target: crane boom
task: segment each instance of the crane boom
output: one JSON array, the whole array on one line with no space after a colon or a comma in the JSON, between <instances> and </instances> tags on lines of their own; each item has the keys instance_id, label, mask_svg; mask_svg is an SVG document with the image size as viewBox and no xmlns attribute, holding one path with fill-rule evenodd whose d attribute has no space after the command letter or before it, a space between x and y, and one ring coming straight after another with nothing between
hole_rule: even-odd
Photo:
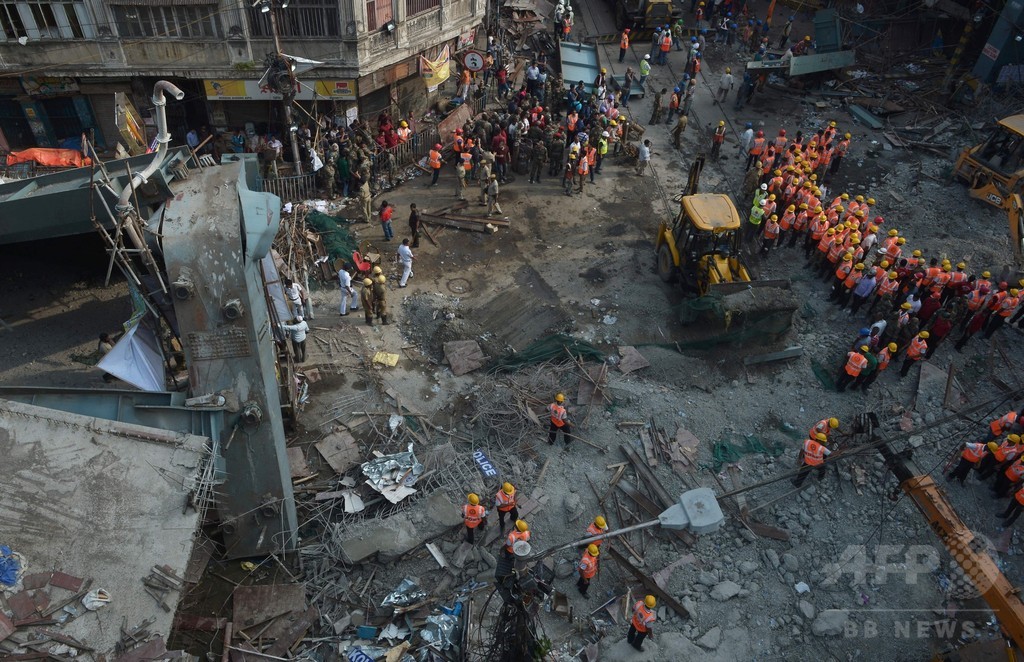
<instances>
[{"instance_id":1,"label":"crane boom","mask_svg":"<svg viewBox=\"0 0 1024 662\"><path fill-rule=\"evenodd\" d=\"M1019 589L1011 584L971 530L960 518L930 475L921 471L909 457L909 450L897 454L885 443L878 447L887 464L898 480L901 488L914 502L938 537L978 590L981 596L992 609L1006 634L1020 650L1024 650L1024 605L1019 596Z\"/></svg>"}]
</instances>

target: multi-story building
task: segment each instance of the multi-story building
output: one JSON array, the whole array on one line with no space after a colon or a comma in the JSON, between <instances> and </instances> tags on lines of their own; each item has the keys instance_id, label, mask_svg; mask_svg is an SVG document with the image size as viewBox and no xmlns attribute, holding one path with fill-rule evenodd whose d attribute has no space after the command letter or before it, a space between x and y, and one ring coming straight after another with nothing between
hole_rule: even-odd
<instances>
[{"instance_id":1,"label":"multi-story building","mask_svg":"<svg viewBox=\"0 0 1024 662\"><path fill-rule=\"evenodd\" d=\"M282 129L280 98L259 84L267 55L276 52L273 32L275 25L283 53L323 63L298 77L297 100L308 112L314 103L340 114L372 118L385 109L404 114L426 105L435 86L425 59L436 63L447 45L450 54L472 43L485 14L484 0L113 0L0 0L0 147L55 146L93 128L100 147L110 149L121 139L114 121L114 93L125 92L146 116L151 83L160 78L172 81L187 93L184 102L168 104L169 123L177 139L200 125L229 129L251 123L258 132ZM296 122L306 114L298 111Z\"/></svg>"}]
</instances>

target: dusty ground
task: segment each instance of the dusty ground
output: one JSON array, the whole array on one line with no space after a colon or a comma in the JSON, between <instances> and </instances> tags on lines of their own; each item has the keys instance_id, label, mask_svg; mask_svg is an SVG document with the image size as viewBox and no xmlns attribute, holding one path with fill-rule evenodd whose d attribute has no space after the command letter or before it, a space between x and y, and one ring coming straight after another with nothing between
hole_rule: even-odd
<instances>
[{"instance_id":1,"label":"dusty ground","mask_svg":"<svg viewBox=\"0 0 1024 662\"><path fill-rule=\"evenodd\" d=\"M627 165L612 161L585 194L566 198L554 179L531 185L520 175L502 191L502 205L512 227L495 235L435 230L440 246L422 241L409 289L391 291L397 325L368 328L359 316L337 319L335 290L316 291L318 333L346 338L351 349L336 357L312 346L310 362L333 374L315 386L297 443L316 441L338 410L393 411L397 399L405 410L424 414L450 435L459 456L450 479L437 482L455 499L470 490L491 495L498 487L473 471L469 454L482 447L524 494L547 494L548 505L528 519L539 547L571 541L597 513L617 523L613 509L599 507L587 479L603 494L622 443L636 443L636 428L618 429L616 423L654 419L671 434L681 426L700 438L697 469L680 476L663 464L655 472L671 493L699 484L722 492L730 479L712 469L712 444L730 434L757 436L765 445L784 445L781 457L750 454L737 462L746 485L773 477L792 468L800 435L819 418L876 412L888 436L908 413L917 463L937 476L956 445L977 436L983 426L959 421L924 429L951 412L942 408L943 390L927 387L917 396L917 369L900 382L892 369L867 395L826 391L812 372L813 361L833 370L862 323L826 303L827 287L804 271L802 254L784 249L753 265L762 278L789 278L804 302L787 337L769 346L725 347L681 354L661 346L692 335L675 320L682 293L662 283L654 272L653 236L658 220L673 212L669 198L681 189L690 160L704 146L698 129L723 116L704 88L682 150L673 150L666 125L647 129L655 145L654 176L638 179ZM624 648L622 617L602 642L603 659L671 660L680 659L920 659L947 645L928 625L952 614L983 639L993 636L989 616L980 600L955 601L944 588L963 584L949 569L950 559L908 499L888 500L896 485L877 455L866 455L796 496L785 480L745 493L760 520L791 532L788 543L757 537L735 520L732 500L724 501L728 521L719 533L702 536L693 549L676 548L662 536L632 537L650 573L690 553L665 585L691 612L690 620L660 611L657 637L642 656ZM838 107L826 111L770 90L737 116L727 102L725 116L734 128L761 120L770 136L779 127L808 132L833 118L854 135L853 152L835 183L836 190L874 195L889 227L901 228L913 247L998 273L1011 261L1005 219L992 208L970 200L961 186L944 184L953 161L884 147L881 134L858 126ZM504 446L530 425L495 428L477 414L498 409L492 398L503 379L478 372L456 378L441 362L443 341L475 338L492 358L505 351L517 329L489 327L488 318L504 301L558 321L559 327L615 356L616 345L635 345L653 365L628 377L609 369L611 404L591 410L572 408L581 436L612 451L605 455L583 444L549 447L538 428L517 449ZM99 386L99 374L71 357L92 351L97 333L114 329L129 314L124 285L102 288L105 265L98 242L0 248L6 289L0 312L14 332L0 332L0 383ZM954 362L964 397L974 405L1002 395L990 379L993 370L1015 389L1020 368L1019 331L1003 330L996 339L1008 358L994 352L992 344L973 340L961 356L947 343L929 363L943 372ZM1016 584L1024 570L1020 537L998 530L986 486L972 482L947 492L964 521L990 543L1006 575ZM634 585L615 564L607 561L586 602L577 596L571 578L556 581L580 616ZM441 579L433 559L422 555L382 566L367 597L378 601L406 575L419 576L430 589ZM528 368L519 375L519 393L546 403L557 389L575 396L579 371L564 369L546 376ZM401 211L412 201L427 210L451 203L452 176L447 172L440 187L428 190L418 178L387 197ZM705 169L702 190L736 192L743 174L734 143L727 142L723 159ZM586 638L557 617L542 614L544 631L566 652L577 652ZM789 362L744 370L741 356L799 344L805 355ZM705 60L705 78L713 87L723 66L739 67L734 54L712 47ZM674 52L671 72L656 67L650 84L671 87L682 63ZM472 558L457 578L488 579L488 560ZM402 355L394 369L371 367L368 359L379 349ZM630 105L635 117L648 120L650 97ZM390 451L364 424L356 436ZM458 550L455 531L440 544L449 558ZM350 572L352 586L370 577L368 566ZM357 226L363 237L379 238L379 229ZM575 552L556 557L561 564L577 561ZM994 412L984 409L971 416L985 420ZM954 145L958 136L952 132L939 138ZM806 582L810 592L797 594L796 583ZM404 211L395 226L402 238ZM430 444L446 437L434 429Z\"/></svg>"}]
</instances>

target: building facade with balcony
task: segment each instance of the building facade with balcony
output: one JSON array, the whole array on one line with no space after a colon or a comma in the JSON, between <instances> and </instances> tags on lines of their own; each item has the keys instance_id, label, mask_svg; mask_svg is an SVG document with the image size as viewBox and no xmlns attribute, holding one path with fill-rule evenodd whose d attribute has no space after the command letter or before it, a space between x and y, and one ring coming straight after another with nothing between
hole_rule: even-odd
<instances>
[{"instance_id":1,"label":"building facade with balcony","mask_svg":"<svg viewBox=\"0 0 1024 662\"><path fill-rule=\"evenodd\" d=\"M186 130L204 125L229 130L249 124L258 132L283 130L280 99L260 83L266 56L275 52L274 22L282 53L323 63L297 77L297 99L306 112L298 111L296 121L308 120L314 104L322 111L371 119L385 109L395 113L418 112L429 102L435 87L421 76L421 57L435 62L447 45L451 54L473 43L484 16L485 0L157 0L0 0L0 149L72 144L83 131L94 130L98 146L110 150L121 139L114 120L114 93L125 92L144 117L149 116L149 96L154 80L169 79L187 92L184 102L168 104L169 123L177 141L183 140ZM454 91L454 79L446 84Z\"/></svg>"}]
</instances>

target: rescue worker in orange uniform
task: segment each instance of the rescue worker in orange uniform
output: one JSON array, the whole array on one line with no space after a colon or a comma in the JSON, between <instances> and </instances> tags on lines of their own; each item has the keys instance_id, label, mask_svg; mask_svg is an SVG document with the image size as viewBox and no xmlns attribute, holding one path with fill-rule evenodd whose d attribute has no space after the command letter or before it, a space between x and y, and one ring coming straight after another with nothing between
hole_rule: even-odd
<instances>
[{"instance_id":1,"label":"rescue worker in orange uniform","mask_svg":"<svg viewBox=\"0 0 1024 662\"><path fill-rule=\"evenodd\" d=\"M829 418L821 419L808 431L808 438L815 439L817 434L824 434L827 440L830 434L839 428L840 422L838 418L833 417Z\"/></svg>"},{"instance_id":2,"label":"rescue worker in orange uniform","mask_svg":"<svg viewBox=\"0 0 1024 662\"><path fill-rule=\"evenodd\" d=\"M657 602L653 595L648 595L641 601L637 601L633 607L633 614L627 636L627 642L636 650L643 651L642 644L645 638L652 635L652 627L657 618L654 611Z\"/></svg>"},{"instance_id":3,"label":"rescue worker in orange uniform","mask_svg":"<svg viewBox=\"0 0 1024 662\"><path fill-rule=\"evenodd\" d=\"M1019 516L1024 508L1024 487L1022 487L1015 492L1006 509L999 517L1004 520L1002 524L1004 528L1011 526Z\"/></svg>"},{"instance_id":4,"label":"rescue worker in orange uniform","mask_svg":"<svg viewBox=\"0 0 1024 662\"><path fill-rule=\"evenodd\" d=\"M981 443L965 442L964 449L961 453L961 458L956 468L951 471L947 476L947 481L957 480L962 486L966 477L972 468L977 466L989 452L985 443Z\"/></svg>"},{"instance_id":5,"label":"rescue worker in orange uniform","mask_svg":"<svg viewBox=\"0 0 1024 662\"><path fill-rule=\"evenodd\" d=\"M868 360L865 355L871 351L869 345L861 345L858 351L851 351L847 353L847 360L840 372L836 382L836 387L838 392L843 392L849 384L860 377L862 371L868 364Z\"/></svg>"},{"instance_id":6,"label":"rescue worker in orange uniform","mask_svg":"<svg viewBox=\"0 0 1024 662\"><path fill-rule=\"evenodd\" d=\"M437 184L440 172L443 162L441 154L442 146L441 144L435 144L433 148L428 155L428 164L432 170L432 176L430 186L436 186Z\"/></svg>"},{"instance_id":7,"label":"rescue worker in orange uniform","mask_svg":"<svg viewBox=\"0 0 1024 662\"><path fill-rule=\"evenodd\" d=\"M516 519L514 528L507 534L503 551L506 557L510 559L514 557L514 544L519 541L529 542L531 536L527 522L520 519Z\"/></svg>"},{"instance_id":8,"label":"rescue worker in orange uniform","mask_svg":"<svg viewBox=\"0 0 1024 662\"><path fill-rule=\"evenodd\" d=\"M500 529L504 530L505 517L509 517L510 522L514 522L518 519L519 513L517 506L517 491L511 483L505 482L500 490L499 489L495 497L495 507L498 512Z\"/></svg>"},{"instance_id":9,"label":"rescue worker in orange uniform","mask_svg":"<svg viewBox=\"0 0 1024 662\"><path fill-rule=\"evenodd\" d=\"M590 544L584 552L582 557L577 567L579 576L577 583L577 587L580 593L584 598L588 597L587 593L591 580L598 573L599 555L599 550L598 546L594 544Z\"/></svg>"},{"instance_id":10,"label":"rescue worker in orange uniform","mask_svg":"<svg viewBox=\"0 0 1024 662\"><path fill-rule=\"evenodd\" d=\"M1019 484L1024 476L1024 458L1018 458L1004 471L998 474L993 490L995 496L1000 498L1004 496L1010 487Z\"/></svg>"},{"instance_id":11,"label":"rescue worker in orange uniform","mask_svg":"<svg viewBox=\"0 0 1024 662\"><path fill-rule=\"evenodd\" d=\"M985 440L986 441L994 440L1009 430L1018 422L1019 415L1016 411L1012 410L1002 416L992 420L989 425L989 432ZM1024 413L1024 409L1021 409L1022 413Z\"/></svg>"},{"instance_id":12,"label":"rescue worker in orange uniform","mask_svg":"<svg viewBox=\"0 0 1024 662\"><path fill-rule=\"evenodd\" d=\"M997 444L993 441L988 443L989 454L984 457L978 467L978 475L980 480L985 480L995 474L1001 467L1005 470L1009 463L1015 460L1020 454L1021 450L1020 445L1021 437L1016 434L1010 434L1002 444Z\"/></svg>"},{"instance_id":13,"label":"rescue worker in orange uniform","mask_svg":"<svg viewBox=\"0 0 1024 662\"><path fill-rule=\"evenodd\" d=\"M832 452L824 445L828 438L822 433L817 433L814 438L808 438L803 444L800 455L803 464L798 473L792 480L792 484L796 487L800 488L812 470L817 471L819 480L824 477L826 470L824 465L825 459Z\"/></svg>"},{"instance_id":14,"label":"rescue worker in orange uniform","mask_svg":"<svg viewBox=\"0 0 1024 662\"><path fill-rule=\"evenodd\" d=\"M880 373L888 368L892 358L896 353L898 349L897 344L891 342L881 348L876 355L877 361L877 365L875 369L865 376L863 373L854 383L852 388L856 390L859 387L862 392L866 392L878 377Z\"/></svg>"},{"instance_id":15,"label":"rescue worker in orange uniform","mask_svg":"<svg viewBox=\"0 0 1024 662\"><path fill-rule=\"evenodd\" d=\"M924 359L928 347L926 342L930 335L928 331L920 331L909 343L900 373L900 378L905 377L908 373L911 367L917 362Z\"/></svg>"},{"instance_id":16,"label":"rescue worker in orange uniform","mask_svg":"<svg viewBox=\"0 0 1024 662\"><path fill-rule=\"evenodd\" d=\"M558 393L555 397L555 401L548 406L550 417L549 436L548 434L549 445L555 443L557 433L561 431L563 435L563 440L567 446L571 438L571 430L566 409L564 405L565 397L563 393Z\"/></svg>"},{"instance_id":17,"label":"rescue worker in orange uniform","mask_svg":"<svg viewBox=\"0 0 1024 662\"><path fill-rule=\"evenodd\" d=\"M464 523L467 531L466 540L471 546L475 541L475 530L478 528L485 528L487 511L480 503L479 495L470 492L467 497L468 503L463 506Z\"/></svg>"},{"instance_id":18,"label":"rescue worker in orange uniform","mask_svg":"<svg viewBox=\"0 0 1024 662\"><path fill-rule=\"evenodd\" d=\"M593 521L588 527L586 531L587 537L591 537L604 534L608 532L609 528L604 517L599 515ZM604 541L602 540L596 540L593 544L600 547Z\"/></svg>"}]
</instances>

